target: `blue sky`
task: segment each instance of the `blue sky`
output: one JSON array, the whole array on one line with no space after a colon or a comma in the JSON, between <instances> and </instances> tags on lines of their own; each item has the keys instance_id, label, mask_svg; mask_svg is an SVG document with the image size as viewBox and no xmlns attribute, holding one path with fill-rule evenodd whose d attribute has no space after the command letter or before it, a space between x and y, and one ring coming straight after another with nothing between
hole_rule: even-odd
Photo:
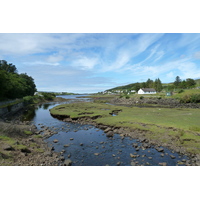
<instances>
[{"instance_id":1,"label":"blue sky","mask_svg":"<svg viewBox=\"0 0 200 200\"><path fill-rule=\"evenodd\" d=\"M80 33L63 33L59 34L55 33L50 34L44 33L15 33L0 33L0 58L16 65L19 73L26 73L34 78L38 91L62 91L82 93L90 92L88 93L103 91L114 87L132 83L145 81L149 78L154 80L159 77L163 83L173 82L176 76L180 76L181 79L192 78L200 78L200 34L156 33L142 33L126 33L100 33L96 34L92 33L88 33L84 34Z\"/></svg>"}]
</instances>

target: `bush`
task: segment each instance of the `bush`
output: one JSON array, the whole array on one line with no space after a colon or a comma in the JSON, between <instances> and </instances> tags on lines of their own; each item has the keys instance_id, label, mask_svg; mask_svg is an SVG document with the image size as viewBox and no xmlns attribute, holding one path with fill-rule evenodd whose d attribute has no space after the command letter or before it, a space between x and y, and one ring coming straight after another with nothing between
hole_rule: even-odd
<instances>
[{"instance_id":1,"label":"bush","mask_svg":"<svg viewBox=\"0 0 200 200\"><path fill-rule=\"evenodd\" d=\"M131 97L128 95L126 95L125 98L128 99Z\"/></svg>"},{"instance_id":2,"label":"bush","mask_svg":"<svg viewBox=\"0 0 200 200\"><path fill-rule=\"evenodd\" d=\"M179 94L184 92L184 90L182 89L178 91Z\"/></svg>"},{"instance_id":3,"label":"bush","mask_svg":"<svg viewBox=\"0 0 200 200\"><path fill-rule=\"evenodd\" d=\"M140 99L144 99L144 96L140 96Z\"/></svg>"},{"instance_id":4,"label":"bush","mask_svg":"<svg viewBox=\"0 0 200 200\"><path fill-rule=\"evenodd\" d=\"M32 96L25 96L24 98L23 96L23 101L26 103L30 103L28 104L34 103L34 97Z\"/></svg>"},{"instance_id":5,"label":"bush","mask_svg":"<svg viewBox=\"0 0 200 200\"><path fill-rule=\"evenodd\" d=\"M47 93L46 92L42 93L42 94L45 100L52 100L57 96L53 93Z\"/></svg>"},{"instance_id":6,"label":"bush","mask_svg":"<svg viewBox=\"0 0 200 200\"><path fill-rule=\"evenodd\" d=\"M183 96L180 100L181 103L200 103L200 94L190 94L192 95L187 95Z\"/></svg>"}]
</instances>

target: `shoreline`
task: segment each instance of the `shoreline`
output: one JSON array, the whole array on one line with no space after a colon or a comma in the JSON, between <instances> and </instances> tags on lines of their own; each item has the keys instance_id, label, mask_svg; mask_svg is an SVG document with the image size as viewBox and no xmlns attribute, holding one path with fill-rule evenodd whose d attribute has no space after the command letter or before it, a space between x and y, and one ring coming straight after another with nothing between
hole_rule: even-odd
<instances>
[{"instance_id":1,"label":"shoreline","mask_svg":"<svg viewBox=\"0 0 200 200\"><path fill-rule=\"evenodd\" d=\"M0 134L0 166L57 166L70 165L69 161L66 165L63 159L62 154L58 152L54 152L54 148L48 145L49 144L45 141L45 137L40 134L36 126L29 121L21 121L20 119L24 111L28 109L29 105L24 107L19 111L12 116L5 116L7 117L0 120L1 127ZM31 106L35 106L43 103L54 102L65 102L68 100L58 97L60 98L56 98L52 101L40 102Z\"/></svg>"},{"instance_id":2,"label":"shoreline","mask_svg":"<svg viewBox=\"0 0 200 200\"><path fill-rule=\"evenodd\" d=\"M185 162L186 166L200 166L200 154L196 155L188 153L184 148L173 146L175 145L169 144L162 144L160 141L156 140L151 140L145 136L145 131L144 131L137 129L133 129L122 127L116 127L103 124L93 121L93 119L89 118L84 118L74 119L74 120L70 118L62 118L62 119L57 116L53 116L55 117L62 121L67 122L77 123L83 125L83 124L92 125L104 131L105 132L107 137L113 137L115 133L116 134L119 134L123 140L124 137L129 137L133 139L136 139L147 148L151 148L152 147L156 149L159 149L160 147L164 147L169 149L181 155L184 155L188 157L189 159ZM179 163L182 164L184 163Z\"/></svg>"},{"instance_id":3,"label":"shoreline","mask_svg":"<svg viewBox=\"0 0 200 200\"><path fill-rule=\"evenodd\" d=\"M76 106L75 112L69 111L71 107L67 107L69 113L65 115L63 110L67 109L62 107L61 108L57 107L53 112L50 111L51 115L63 121L76 123L93 125L105 131L107 135L118 134L122 137L130 137L134 139L138 139L140 142L144 143L148 146L155 146L153 147L158 148L161 146L168 148L180 154L185 155L189 158L189 162L186 164L193 166L200 166L200 154L192 151L192 150L189 151L186 147L180 143L175 143L180 140L176 138L179 133L181 134L182 129L179 129L175 127L164 127L157 125L152 125L158 128L154 130L162 129L167 133L163 136L166 142L163 142L159 137L159 133L157 133L156 137L152 137L153 133L152 134L152 129L147 129L150 124L135 122L131 122L131 124L137 124L132 127L129 124L129 127L122 121L117 124L113 123L114 121L112 123L107 121L117 117L111 118L106 117L104 121L103 116L97 115L93 107L96 105L91 105L92 109L94 113L90 112L89 107L84 107L83 105L77 106L74 103L74 109ZM101 104L100 110L109 110L107 108L103 109L103 104ZM182 140L187 142L191 140L186 138ZM173 133L174 135L168 135L168 132ZM110 108L110 112L115 108ZM82 112L83 110L87 110L87 112ZM123 107L120 108L124 109ZM79 110L79 112L76 111Z\"/></svg>"}]
</instances>

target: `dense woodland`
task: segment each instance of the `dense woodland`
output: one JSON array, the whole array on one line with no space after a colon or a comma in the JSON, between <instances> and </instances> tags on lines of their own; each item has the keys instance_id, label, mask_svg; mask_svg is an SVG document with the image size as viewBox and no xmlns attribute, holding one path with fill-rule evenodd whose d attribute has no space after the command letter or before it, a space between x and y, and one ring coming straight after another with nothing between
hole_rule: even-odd
<instances>
[{"instance_id":1,"label":"dense woodland","mask_svg":"<svg viewBox=\"0 0 200 200\"><path fill-rule=\"evenodd\" d=\"M32 77L27 75L26 73L21 73L20 75L17 71L17 70L16 66L11 63L6 63L8 62L4 60L0 60L0 100L12 99L25 97L26 96L33 96L36 91L36 86Z\"/></svg>"}]
</instances>

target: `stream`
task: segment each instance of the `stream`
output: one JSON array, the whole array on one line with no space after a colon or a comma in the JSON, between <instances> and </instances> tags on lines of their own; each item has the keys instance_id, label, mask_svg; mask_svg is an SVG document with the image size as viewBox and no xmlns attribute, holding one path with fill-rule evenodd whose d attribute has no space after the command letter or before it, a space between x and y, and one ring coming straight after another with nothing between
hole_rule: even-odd
<instances>
[{"instance_id":1,"label":"stream","mask_svg":"<svg viewBox=\"0 0 200 200\"><path fill-rule=\"evenodd\" d=\"M37 126L38 130L40 130L45 127L58 133L44 140L50 145L54 147L54 151L58 152L62 152L63 158L72 160L72 166L103 166L107 165L111 166L115 166L119 165L124 166L134 166L138 165L149 166L147 165L154 166L166 165L169 166L176 166L178 161L182 161L180 165L185 165L185 162L189 159L184 155L180 155L164 147L159 147L163 149L162 153L152 147L150 148L144 148L142 143L135 139L128 137L123 138L118 134L116 134L112 137L107 137L103 130L99 129L92 125L81 125L77 123L68 122L64 122L55 118L50 115L49 109L61 104L66 103L71 103L78 99L80 101L90 101L90 99L81 98L80 99L81 95L63 95L62 98L70 99L70 101L59 103L45 103L25 112L22 118L23 121L31 121ZM53 142L58 139L57 143Z\"/></svg>"}]
</instances>

